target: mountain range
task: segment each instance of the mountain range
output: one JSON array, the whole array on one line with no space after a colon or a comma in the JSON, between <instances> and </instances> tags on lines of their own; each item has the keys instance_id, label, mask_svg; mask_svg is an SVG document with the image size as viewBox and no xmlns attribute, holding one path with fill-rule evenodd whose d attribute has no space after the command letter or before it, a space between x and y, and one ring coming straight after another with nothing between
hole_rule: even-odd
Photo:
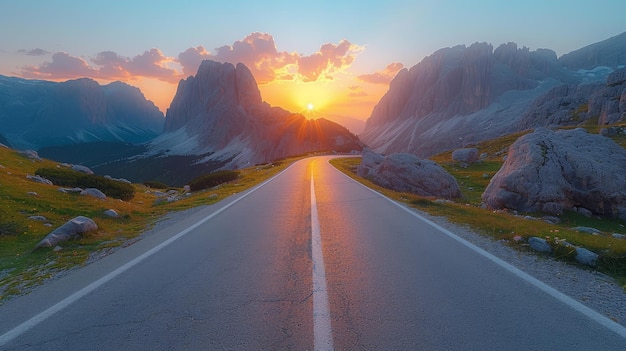
<instances>
[{"instance_id":1,"label":"mountain range","mask_svg":"<svg viewBox=\"0 0 626 351\"><path fill-rule=\"evenodd\" d=\"M554 51L547 49L530 50L512 43L503 44L494 49L489 43L476 43L468 47L463 45L439 50L411 68L401 70L393 80L388 91L374 108L359 138L379 153L409 152L425 157L444 151L534 127L580 123L597 115L587 110L593 105L600 109L608 101L614 101L612 122L621 118L619 105L621 91L619 86L606 94L599 92L608 85L617 83L620 73L615 73L626 66L626 33L575 51L558 58ZM607 123L608 119L601 119L600 123ZM607 83L610 73L614 76Z\"/></svg>"},{"instance_id":2,"label":"mountain range","mask_svg":"<svg viewBox=\"0 0 626 351\"><path fill-rule=\"evenodd\" d=\"M402 69L392 81L387 92L376 105L358 138L344 127L325 119L309 120L302 115L271 106L263 101L254 77L246 65L203 61L195 75L180 81L176 94L164 116L137 88L118 82L103 85L86 78L59 83L0 76L0 142L14 148L38 150L42 156L60 161L86 165L98 172L135 181L158 180L173 185L181 185L198 175L222 168L235 169L311 152L326 151L348 152L361 150L365 143L379 153L409 152L424 157L526 129L580 124L596 118L598 124L609 124L624 120L626 110L626 32L559 57L550 49L530 50L510 42L494 47L486 42L440 49L409 69Z\"/></svg>"}]
</instances>

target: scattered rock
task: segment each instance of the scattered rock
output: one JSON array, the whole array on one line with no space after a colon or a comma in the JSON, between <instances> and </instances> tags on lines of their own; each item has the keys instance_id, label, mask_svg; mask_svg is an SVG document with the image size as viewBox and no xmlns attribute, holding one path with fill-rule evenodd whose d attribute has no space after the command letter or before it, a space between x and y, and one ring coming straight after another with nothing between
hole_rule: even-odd
<instances>
[{"instance_id":1,"label":"scattered rock","mask_svg":"<svg viewBox=\"0 0 626 351\"><path fill-rule=\"evenodd\" d=\"M28 174L26 175L27 179L43 184L52 185L53 185L52 181L38 175L32 175Z\"/></svg>"},{"instance_id":2,"label":"scattered rock","mask_svg":"<svg viewBox=\"0 0 626 351\"><path fill-rule=\"evenodd\" d=\"M113 209L109 209L105 211L104 210L104 215L105 215L112 218L119 218L119 214L114 210Z\"/></svg>"},{"instance_id":3,"label":"scattered rock","mask_svg":"<svg viewBox=\"0 0 626 351\"><path fill-rule=\"evenodd\" d=\"M479 150L476 148L464 148L453 151L452 156L452 160L458 162L469 164L476 162L479 158Z\"/></svg>"},{"instance_id":4,"label":"scattered rock","mask_svg":"<svg viewBox=\"0 0 626 351\"><path fill-rule=\"evenodd\" d=\"M67 193L69 194L76 193L74 194L82 193L84 189L76 187L74 188L60 188L57 190L63 193Z\"/></svg>"},{"instance_id":5,"label":"scattered rock","mask_svg":"<svg viewBox=\"0 0 626 351\"><path fill-rule=\"evenodd\" d=\"M561 221L558 217L552 216L543 216L541 219L546 222L552 224L557 224L561 222Z\"/></svg>"},{"instance_id":6,"label":"scattered rock","mask_svg":"<svg viewBox=\"0 0 626 351\"><path fill-rule=\"evenodd\" d=\"M598 235L601 234L601 231L595 228L590 227L578 226L573 228L572 229L577 231L594 235Z\"/></svg>"},{"instance_id":7,"label":"scattered rock","mask_svg":"<svg viewBox=\"0 0 626 351\"><path fill-rule=\"evenodd\" d=\"M37 221L46 222L49 220L46 217L38 215L33 215L35 216L29 216L28 219Z\"/></svg>"},{"instance_id":8,"label":"scattered rock","mask_svg":"<svg viewBox=\"0 0 626 351\"><path fill-rule=\"evenodd\" d=\"M26 193L28 194L26 195L33 196L37 197L38 195L38 193L36 192L31 191Z\"/></svg>"},{"instance_id":9,"label":"scattered rock","mask_svg":"<svg viewBox=\"0 0 626 351\"><path fill-rule=\"evenodd\" d=\"M191 189L189 185L185 185L183 188L183 190L186 194L187 193L191 192Z\"/></svg>"},{"instance_id":10,"label":"scattered rock","mask_svg":"<svg viewBox=\"0 0 626 351\"><path fill-rule=\"evenodd\" d=\"M111 180L120 182L128 184L132 184L132 182L126 179L122 178L114 178L108 175L105 175L104 178Z\"/></svg>"},{"instance_id":11,"label":"scattered rock","mask_svg":"<svg viewBox=\"0 0 626 351\"><path fill-rule=\"evenodd\" d=\"M370 150L365 150L363 154L362 161L357 170L358 175L370 179L375 183L381 186L397 191L413 193L422 196L443 198L447 199L458 198L462 196L459 186L455 178L446 172L441 166L430 160L424 160L414 155L402 153L394 154L387 156L378 155Z\"/></svg>"},{"instance_id":12,"label":"scattered rock","mask_svg":"<svg viewBox=\"0 0 626 351\"><path fill-rule=\"evenodd\" d=\"M626 239L626 235L617 233L613 233L612 236L613 238L620 239Z\"/></svg>"},{"instance_id":13,"label":"scattered rock","mask_svg":"<svg viewBox=\"0 0 626 351\"><path fill-rule=\"evenodd\" d=\"M576 256L575 258L577 262L593 267L595 267L598 259L599 255L587 249L579 247L577 247L576 250Z\"/></svg>"},{"instance_id":14,"label":"scattered rock","mask_svg":"<svg viewBox=\"0 0 626 351\"><path fill-rule=\"evenodd\" d=\"M19 151L18 153L23 156L29 159L37 161L42 161L41 157L38 155L37 151L31 150L25 150L23 151Z\"/></svg>"},{"instance_id":15,"label":"scattered rock","mask_svg":"<svg viewBox=\"0 0 626 351\"><path fill-rule=\"evenodd\" d=\"M90 174L94 174L94 173L89 167L81 165L72 165L71 168L73 170L81 173Z\"/></svg>"},{"instance_id":16,"label":"scattered rock","mask_svg":"<svg viewBox=\"0 0 626 351\"><path fill-rule=\"evenodd\" d=\"M590 210L587 209L582 207L575 208L577 213L586 217L591 218L593 214Z\"/></svg>"},{"instance_id":17,"label":"scattered rock","mask_svg":"<svg viewBox=\"0 0 626 351\"><path fill-rule=\"evenodd\" d=\"M552 248L546 240L542 238L536 237L530 237L528 240L530 247L539 252L548 253L552 253Z\"/></svg>"},{"instance_id":18,"label":"scattered rock","mask_svg":"<svg viewBox=\"0 0 626 351\"><path fill-rule=\"evenodd\" d=\"M50 233L34 247L35 249L43 247L53 247L60 243L82 235L85 233L98 229L97 224L91 219L83 216L79 216L72 219L54 230Z\"/></svg>"},{"instance_id":19,"label":"scattered rock","mask_svg":"<svg viewBox=\"0 0 626 351\"><path fill-rule=\"evenodd\" d=\"M574 210L582 204L595 215L606 217L618 217L626 221L626 172L626 150L611 140L596 134L590 134L581 129L552 131L541 127L533 133L520 137L509 149L509 156L501 168L491 180L481 198L492 209L506 208L529 212L544 212L552 214L560 214L565 210Z\"/></svg>"},{"instance_id":20,"label":"scattered rock","mask_svg":"<svg viewBox=\"0 0 626 351\"><path fill-rule=\"evenodd\" d=\"M490 174L486 173L485 173L481 176L486 179L487 179L491 177Z\"/></svg>"},{"instance_id":21,"label":"scattered rock","mask_svg":"<svg viewBox=\"0 0 626 351\"><path fill-rule=\"evenodd\" d=\"M53 250L54 252L58 252L64 249L62 247L57 245L58 246L55 246Z\"/></svg>"},{"instance_id":22,"label":"scattered rock","mask_svg":"<svg viewBox=\"0 0 626 351\"><path fill-rule=\"evenodd\" d=\"M86 188L79 193L82 195L83 195L95 197L99 199L106 199L106 195L101 191L95 188Z\"/></svg>"},{"instance_id":23,"label":"scattered rock","mask_svg":"<svg viewBox=\"0 0 626 351\"><path fill-rule=\"evenodd\" d=\"M213 200L217 199L219 196L219 195L214 193L214 194L209 195L208 199Z\"/></svg>"}]
</instances>

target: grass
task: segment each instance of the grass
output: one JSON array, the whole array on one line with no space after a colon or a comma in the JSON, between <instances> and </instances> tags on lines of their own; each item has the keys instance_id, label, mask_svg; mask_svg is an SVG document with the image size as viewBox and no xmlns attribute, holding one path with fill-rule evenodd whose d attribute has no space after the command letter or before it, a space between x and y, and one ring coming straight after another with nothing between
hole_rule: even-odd
<instances>
[{"instance_id":1,"label":"grass","mask_svg":"<svg viewBox=\"0 0 626 351\"><path fill-rule=\"evenodd\" d=\"M254 186L278 173L298 158L288 159L277 163L239 170L240 177L236 180L211 189L196 192L176 202L155 205L156 196L153 190L142 184L134 184L135 196L127 201L109 198L102 200L87 196L61 193L56 186L37 183L26 178L26 174L34 174L38 168L57 168L57 163L47 160L33 161L9 149L0 147L0 303L8 297L25 292L44 281L56 272L83 265L94 251L122 245L125 240L132 239L151 227L159 218L170 212L213 203ZM52 230L79 215L90 217L95 221L99 229L80 238L61 244L63 250L41 249L33 251L34 246ZM108 209L114 209L121 218L109 218L102 213ZM51 226L28 218L35 215L46 217Z\"/></svg>"},{"instance_id":2,"label":"grass","mask_svg":"<svg viewBox=\"0 0 626 351\"><path fill-rule=\"evenodd\" d=\"M356 168L361 162L360 158L340 158L330 161L333 165L349 176L367 186L391 198L432 215L444 217L452 222L469 227L476 232L510 244L522 248L513 238L517 236L524 238L535 236L549 239L553 246L558 249L557 256L571 262L571 254L558 247L556 239L566 241L574 245L584 247L603 256L597 269L612 276L626 289L626 240L615 239L609 235L615 232L625 234L624 224L618 220L588 218L576 213L566 213L560 217L561 223L552 224L536 219L525 219L526 215L536 218L542 214L517 214L507 211L497 211L481 208L481 196L492 177L501 167L509 145L526 132L521 132L475 145L483 153L488 154L482 161L463 168L457 163L452 161L451 152L442 153L431 158L457 179L463 193L463 198L450 202L434 201L437 199L421 197L414 194L396 192L379 186L356 175ZM595 227L605 234L596 236L572 230L577 226Z\"/></svg>"}]
</instances>

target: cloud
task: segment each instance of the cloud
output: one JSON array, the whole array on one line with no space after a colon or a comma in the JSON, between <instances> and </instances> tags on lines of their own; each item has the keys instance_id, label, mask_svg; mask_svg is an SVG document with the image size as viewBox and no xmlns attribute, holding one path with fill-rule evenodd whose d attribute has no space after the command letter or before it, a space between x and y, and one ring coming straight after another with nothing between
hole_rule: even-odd
<instances>
[{"instance_id":1,"label":"cloud","mask_svg":"<svg viewBox=\"0 0 626 351\"><path fill-rule=\"evenodd\" d=\"M95 58L91 59L93 66L84 59L70 55L64 52L57 52L52 55L52 61L46 62L38 66L26 66L22 68L22 76L29 78L64 79L87 77L110 80L121 79L127 79L135 77L148 77L170 82L177 82L180 78L180 74L174 69L168 68L167 64L174 59L165 56L159 49L152 49L132 58L123 57L112 51L104 51L97 54Z\"/></svg>"},{"instance_id":2,"label":"cloud","mask_svg":"<svg viewBox=\"0 0 626 351\"><path fill-rule=\"evenodd\" d=\"M155 78L163 81L172 82L177 82L180 78L180 74L174 69L167 67L167 64L174 61L174 59L166 56L158 49L154 48L132 58L123 57L111 51L106 51L98 53L96 57L91 60L98 66L98 70L102 78L112 79L116 79L136 77L142 77Z\"/></svg>"},{"instance_id":3,"label":"cloud","mask_svg":"<svg viewBox=\"0 0 626 351\"><path fill-rule=\"evenodd\" d=\"M250 69L258 83L263 84L278 80L293 80L300 79L306 82L315 81L319 79L333 79L334 75L348 68L362 48L347 41L343 40L337 44L327 43L322 45L318 51L308 56L278 50L273 36L267 33L254 32L250 34L241 40L235 42L231 45L226 45L215 49L214 55L201 46L190 48L178 55L178 61L183 68L185 75L194 75L202 60L209 59L221 62L243 63Z\"/></svg>"},{"instance_id":4,"label":"cloud","mask_svg":"<svg viewBox=\"0 0 626 351\"><path fill-rule=\"evenodd\" d=\"M49 54L49 52L45 50L39 48L35 48L37 49L27 50L24 49L18 50L18 53L30 56L43 56Z\"/></svg>"},{"instance_id":5,"label":"cloud","mask_svg":"<svg viewBox=\"0 0 626 351\"><path fill-rule=\"evenodd\" d=\"M22 68L22 76L28 78L35 78L40 79L44 78L49 79L65 78L90 77L97 76L98 74L97 70L93 69L86 61L81 58L72 56L64 52L57 52L52 55L52 61L48 62L45 62L39 66L26 66Z\"/></svg>"},{"instance_id":6,"label":"cloud","mask_svg":"<svg viewBox=\"0 0 626 351\"><path fill-rule=\"evenodd\" d=\"M364 82L376 84L386 84L390 83L395 76L404 66L400 63L392 63L387 65L385 69L374 73L370 74L361 75L356 78Z\"/></svg>"},{"instance_id":7,"label":"cloud","mask_svg":"<svg viewBox=\"0 0 626 351\"><path fill-rule=\"evenodd\" d=\"M362 97L369 96L369 94L363 90L364 89L360 86L354 85L355 86L350 86L348 87L349 91L348 96L351 97Z\"/></svg>"},{"instance_id":8,"label":"cloud","mask_svg":"<svg viewBox=\"0 0 626 351\"><path fill-rule=\"evenodd\" d=\"M183 52L178 55L178 61L183 69L183 73L187 76L194 75L197 71L200 64L203 60L211 58L211 53L206 50L203 46L198 46L190 48Z\"/></svg>"},{"instance_id":9,"label":"cloud","mask_svg":"<svg viewBox=\"0 0 626 351\"><path fill-rule=\"evenodd\" d=\"M235 64L242 63L248 67L260 85L275 81L299 81L310 82L320 80L331 80L338 74L349 68L363 48L343 39L338 44L324 43L314 54L304 55L293 52L279 51L271 34L255 32L232 44L218 47L213 54L202 46L192 47L178 54L177 58L165 56L159 49L154 48L134 57L124 57L112 51L103 51L88 59L74 56L64 52L53 53L52 60L35 66L22 66L22 76L29 78L50 79L62 79L84 77L107 80L125 80L142 77L154 78L168 82L176 82L180 79L196 73L201 61L208 59ZM20 51L28 55L46 55L47 51L40 49Z\"/></svg>"}]
</instances>

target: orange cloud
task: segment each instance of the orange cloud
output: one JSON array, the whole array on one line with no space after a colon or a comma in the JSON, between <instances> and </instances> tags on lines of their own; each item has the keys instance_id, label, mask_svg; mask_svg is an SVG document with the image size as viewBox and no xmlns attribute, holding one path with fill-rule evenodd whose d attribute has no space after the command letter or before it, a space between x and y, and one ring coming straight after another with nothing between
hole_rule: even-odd
<instances>
[{"instance_id":1,"label":"orange cloud","mask_svg":"<svg viewBox=\"0 0 626 351\"><path fill-rule=\"evenodd\" d=\"M361 75L357 77L361 81L374 84L386 84L390 83L395 76L404 66L400 63L392 63L388 64L384 70L380 71L370 74Z\"/></svg>"},{"instance_id":2,"label":"orange cloud","mask_svg":"<svg viewBox=\"0 0 626 351\"><path fill-rule=\"evenodd\" d=\"M26 78L45 79L68 79L82 77L92 77L98 75L98 71L92 68L86 61L81 58L72 56L64 52L57 52L52 55L52 61L44 63L38 66L26 66L22 68L22 76Z\"/></svg>"},{"instance_id":3,"label":"orange cloud","mask_svg":"<svg viewBox=\"0 0 626 351\"><path fill-rule=\"evenodd\" d=\"M355 86L349 86L348 89L349 90L348 97L364 97L369 95L368 93L364 91L362 87L354 85Z\"/></svg>"},{"instance_id":4,"label":"orange cloud","mask_svg":"<svg viewBox=\"0 0 626 351\"><path fill-rule=\"evenodd\" d=\"M176 70L167 67L167 63L172 62L172 59L167 57L158 49L152 49L132 58L126 58L110 51L100 52L92 61L96 66L92 66L82 58L76 57L63 52L58 52L52 55L52 61L46 62L38 66L26 66L22 68L22 76L27 78L48 79L68 79L84 77L107 80L124 79L144 77L157 79L169 82L177 82L181 77Z\"/></svg>"}]
</instances>

